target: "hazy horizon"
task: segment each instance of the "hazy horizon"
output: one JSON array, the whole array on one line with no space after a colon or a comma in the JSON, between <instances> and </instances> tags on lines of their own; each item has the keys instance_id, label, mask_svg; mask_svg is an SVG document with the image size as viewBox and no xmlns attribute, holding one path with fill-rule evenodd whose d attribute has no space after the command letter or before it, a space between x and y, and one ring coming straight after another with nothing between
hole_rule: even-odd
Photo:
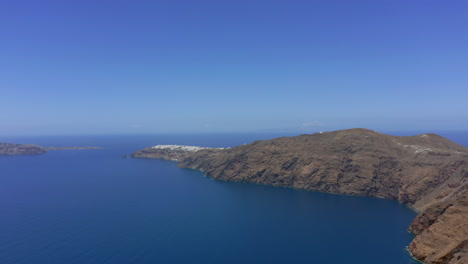
<instances>
[{"instance_id":1,"label":"hazy horizon","mask_svg":"<svg viewBox=\"0 0 468 264\"><path fill-rule=\"evenodd\" d=\"M27 133L23 134L19 133L9 134L6 133L0 134L0 142L11 139L28 138L35 139L33 138L68 137L103 137L126 136L168 136L172 135L177 136L207 136L212 135L216 136L243 135L248 135L253 136L258 135L260 140L265 136L273 138L278 137L289 137L307 134L312 134L324 132L330 132L334 131L361 128L357 127L355 128L349 128L311 131L279 130L238 131L236 132L225 131L227 132L158 132L122 133L117 132L113 133L108 132L98 133L57 133L33 134ZM414 136L424 134L433 133L451 139L450 137L457 135L468 135L468 130L377 130L366 128L362 128L365 129L373 130L379 133L397 136ZM12 144L17 142L8 142Z\"/></svg>"},{"instance_id":2,"label":"hazy horizon","mask_svg":"<svg viewBox=\"0 0 468 264\"><path fill-rule=\"evenodd\" d=\"M0 4L0 35L0 88L2 101L0 105L0 135L52 135L198 133L309 133L359 127L380 131L468 131L468 33L468 2L464 1L332 1L295 2L273 1L76 1L72 2L19 0Z\"/></svg>"}]
</instances>

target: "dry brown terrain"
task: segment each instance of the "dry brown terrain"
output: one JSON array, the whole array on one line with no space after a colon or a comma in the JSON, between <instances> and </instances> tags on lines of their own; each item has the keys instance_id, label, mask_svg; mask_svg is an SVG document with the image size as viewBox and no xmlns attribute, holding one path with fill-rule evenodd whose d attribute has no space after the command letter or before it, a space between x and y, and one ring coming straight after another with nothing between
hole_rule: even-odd
<instances>
[{"instance_id":1,"label":"dry brown terrain","mask_svg":"<svg viewBox=\"0 0 468 264\"><path fill-rule=\"evenodd\" d=\"M176 159L180 162L179 166L201 170L208 176L218 180L256 183L332 193L386 198L393 199L406 204L421 212L410 227L410 231L416 235L409 248L416 258L426 263L446 263L455 264L468 263L468 202L467 198L468 180L468 149L436 134L425 134L407 137L392 136L365 129L351 129L338 131L261 141L229 149L206 149L193 152L148 148L134 153L133 157Z\"/></svg>"}]
</instances>

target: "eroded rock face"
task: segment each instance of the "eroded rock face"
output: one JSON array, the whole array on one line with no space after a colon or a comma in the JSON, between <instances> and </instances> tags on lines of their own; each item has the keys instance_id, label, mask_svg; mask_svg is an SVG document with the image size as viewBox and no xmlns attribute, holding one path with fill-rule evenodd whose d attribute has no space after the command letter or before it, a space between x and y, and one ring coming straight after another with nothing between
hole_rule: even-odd
<instances>
[{"instance_id":1,"label":"eroded rock face","mask_svg":"<svg viewBox=\"0 0 468 264\"><path fill-rule=\"evenodd\" d=\"M466 184L463 188L458 190L457 193L444 200L438 202L429 207L423 212L416 217L409 229L413 233L417 235L409 247L409 249L417 259L423 260L427 263L448 263L452 264L459 263L468 263L468 189Z\"/></svg>"},{"instance_id":2,"label":"eroded rock face","mask_svg":"<svg viewBox=\"0 0 468 264\"><path fill-rule=\"evenodd\" d=\"M415 257L428 263L460 263L454 261L455 255L459 262L466 257L464 242L468 237L465 233L451 234L456 231L445 227L448 222L459 230L467 230L468 216L463 196L467 187L468 173L468 149L435 134L426 134L408 137L391 136L364 129L345 130L261 141L229 149L203 149L193 152L179 152L150 148L133 153L134 157L177 159L180 166L201 170L214 179L231 181L248 182L332 193L379 197L397 200L423 212L415 221L410 230L417 235L409 248ZM457 206L453 207L456 200Z\"/></svg>"}]
</instances>

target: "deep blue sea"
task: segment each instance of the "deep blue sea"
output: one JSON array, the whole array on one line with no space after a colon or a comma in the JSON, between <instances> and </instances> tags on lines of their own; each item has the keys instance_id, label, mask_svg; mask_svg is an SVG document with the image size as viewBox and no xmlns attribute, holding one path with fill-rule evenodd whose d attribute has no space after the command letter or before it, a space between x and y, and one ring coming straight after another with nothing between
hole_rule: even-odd
<instances>
[{"instance_id":1,"label":"deep blue sea","mask_svg":"<svg viewBox=\"0 0 468 264\"><path fill-rule=\"evenodd\" d=\"M120 157L145 147L160 144L180 144L219 147L228 147L277 136L264 134L212 135L190 135L88 136L0 138L0 142L31 143L46 146L100 146L104 149L90 150L61 150L33 156L0 156L0 264L35 264L178 263L253 263L306 263L329 264L347 263L366 264L402 264L415 263L405 249L413 237L406 230L416 214L403 204L383 199L343 196L258 185L215 181L205 177L201 172L177 167L174 161L124 158Z\"/></svg>"}]
</instances>

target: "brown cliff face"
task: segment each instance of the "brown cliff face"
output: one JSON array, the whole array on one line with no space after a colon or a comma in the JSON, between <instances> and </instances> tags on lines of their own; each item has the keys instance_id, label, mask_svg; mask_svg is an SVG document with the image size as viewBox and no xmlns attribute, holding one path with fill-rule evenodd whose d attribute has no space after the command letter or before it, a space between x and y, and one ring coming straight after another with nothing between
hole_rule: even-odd
<instances>
[{"instance_id":1,"label":"brown cliff face","mask_svg":"<svg viewBox=\"0 0 468 264\"><path fill-rule=\"evenodd\" d=\"M223 150L202 150L194 152L177 153L180 166L201 170L214 179L232 181L247 182L342 194L379 197L393 199L409 205L420 211L429 212L425 217L422 213L409 229L417 235L409 248L415 257L428 263L465 263L453 262L455 257L463 261L466 253L468 223L467 204L464 200L468 179L468 149L435 134L426 134L408 137L391 136L364 129L351 129L263 141ZM171 159L171 155L160 150L147 149L133 154L134 157L147 157ZM446 227L447 222L457 230Z\"/></svg>"},{"instance_id":2,"label":"brown cliff face","mask_svg":"<svg viewBox=\"0 0 468 264\"><path fill-rule=\"evenodd\" d=\"M411 232L417 235L409 247L409 249L417 259L423 260L427 263L446 263L455 264L468 263L468 189L466 184L464 187L448 198L430 206L423 212L416 217L409 229Z\"/></svg>"}]
</instances>

